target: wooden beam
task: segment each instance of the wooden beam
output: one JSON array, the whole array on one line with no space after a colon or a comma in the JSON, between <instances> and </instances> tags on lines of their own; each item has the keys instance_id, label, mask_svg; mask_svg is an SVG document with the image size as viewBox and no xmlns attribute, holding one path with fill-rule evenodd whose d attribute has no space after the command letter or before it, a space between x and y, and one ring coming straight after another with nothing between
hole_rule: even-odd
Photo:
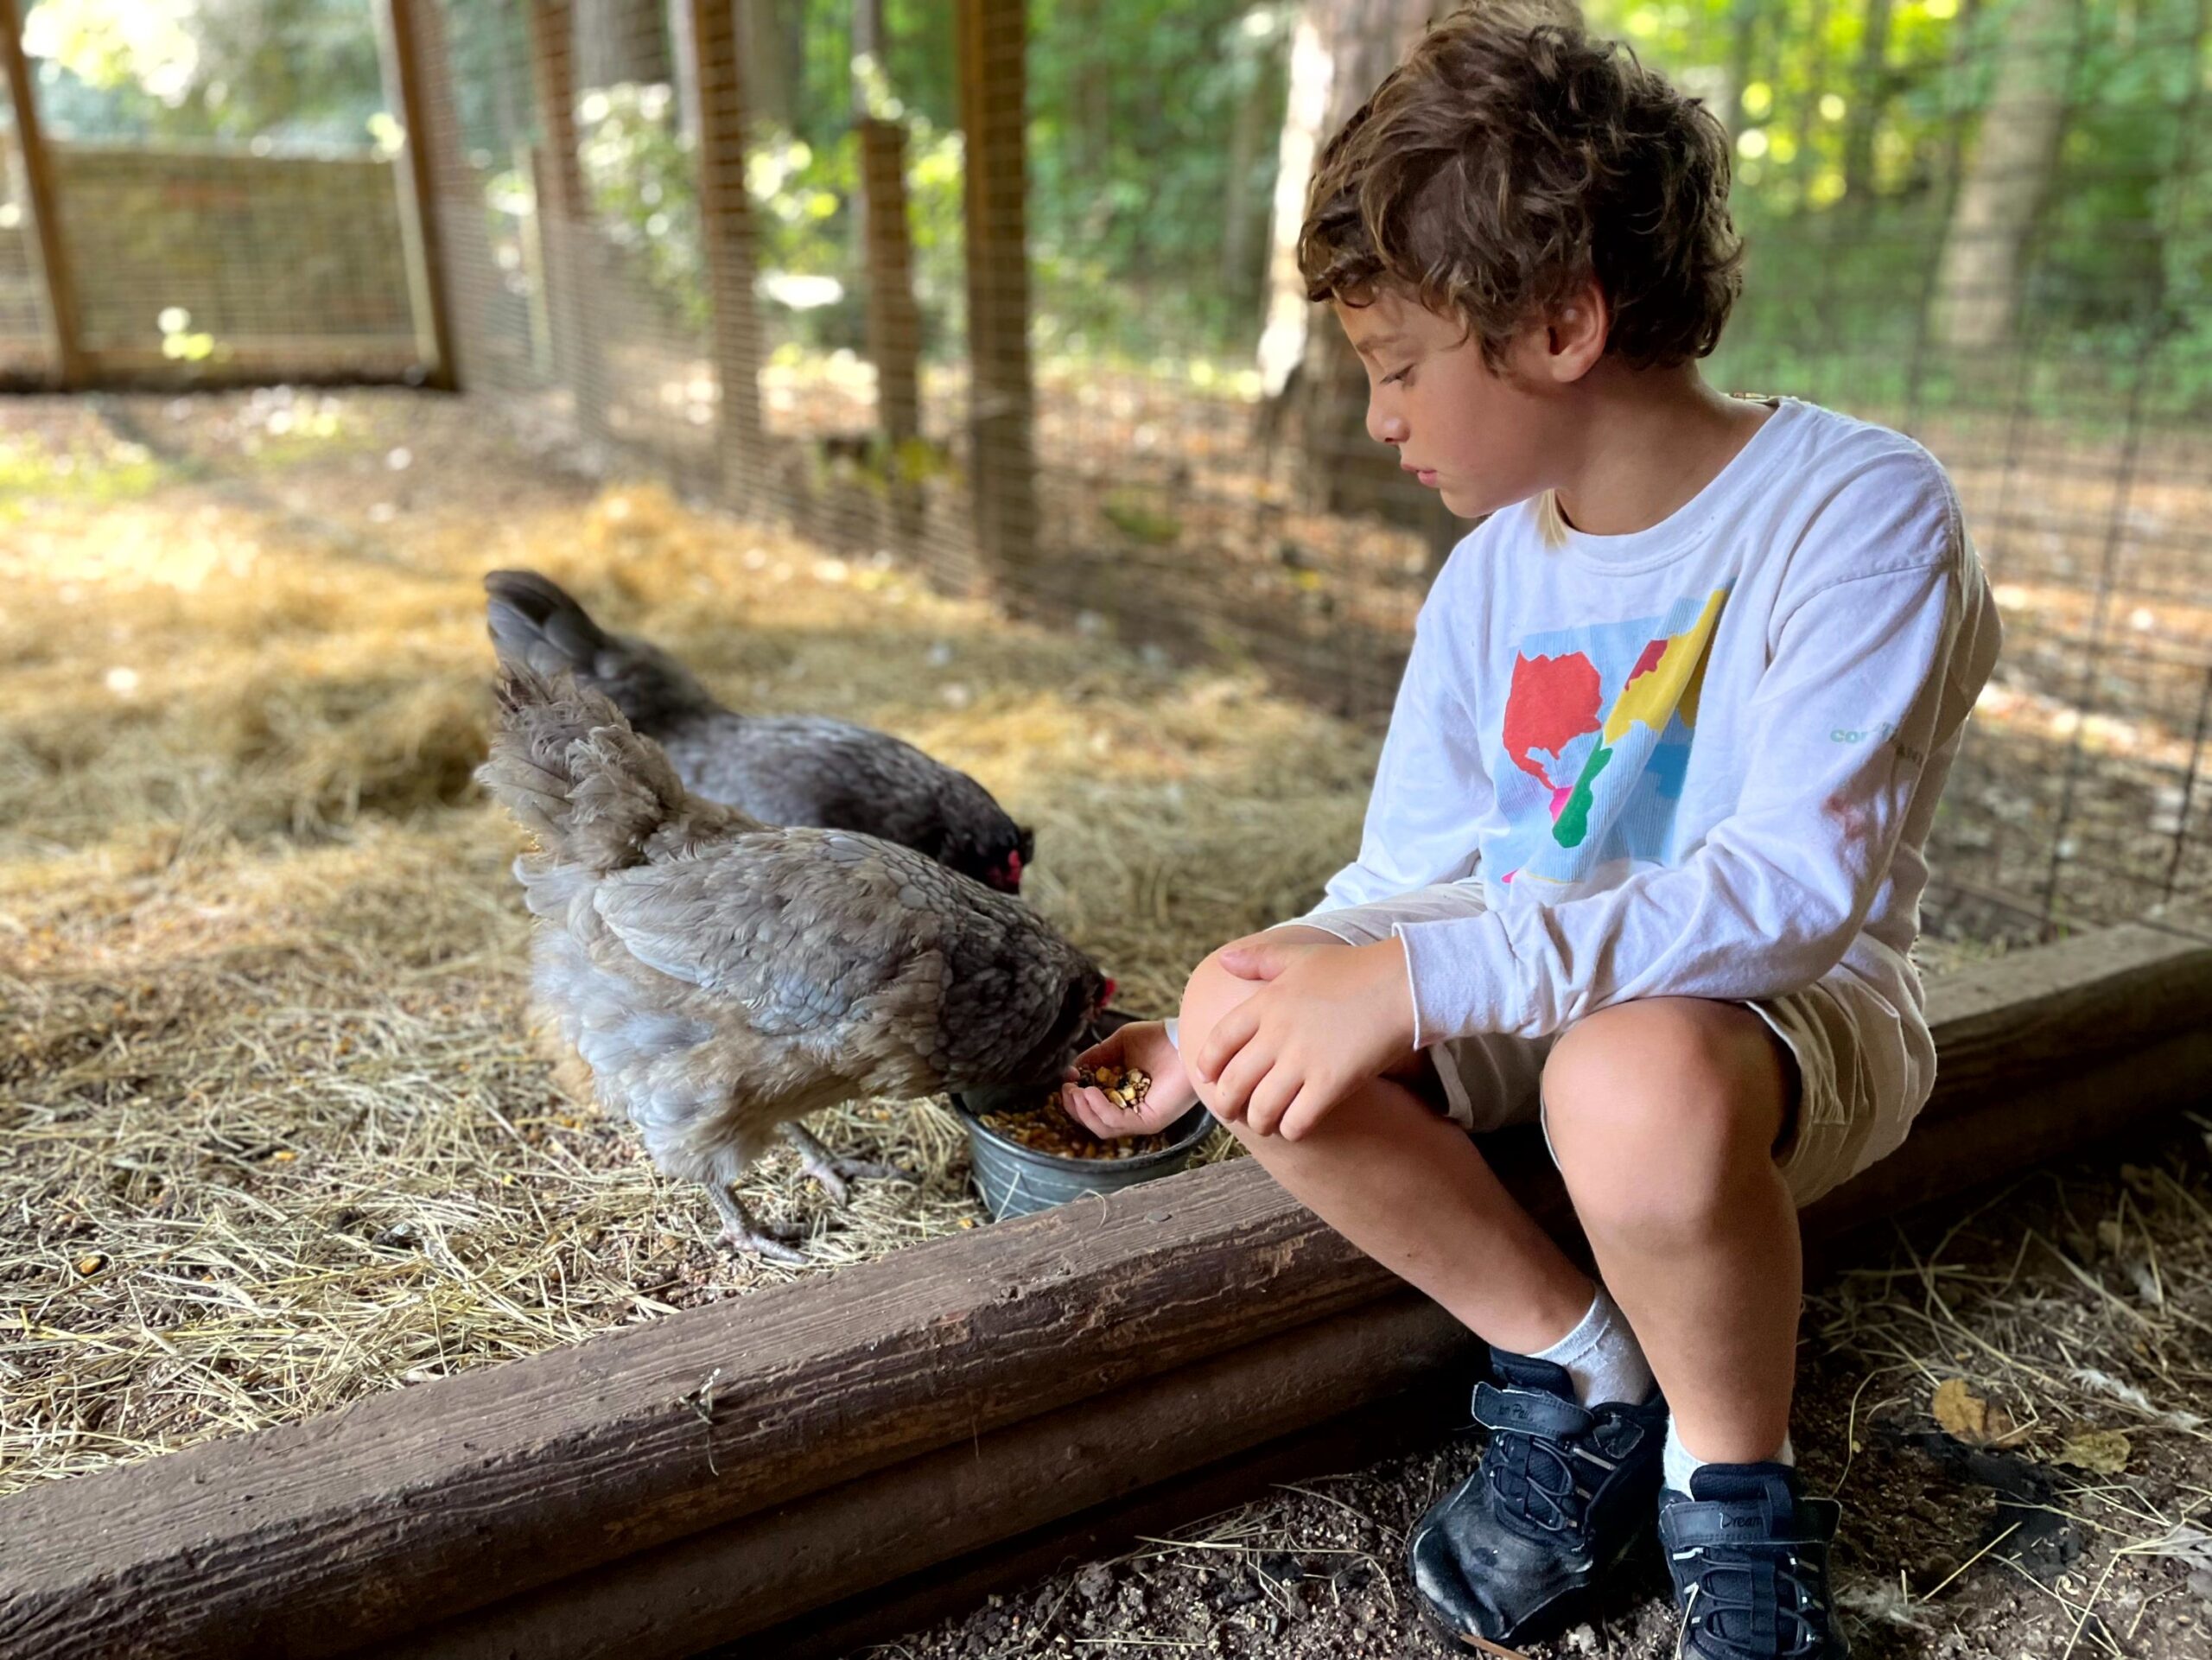
<instances>
[{"instance_id":1,"label":"wooden beam","mask_svg":"<svg viewBox=\"0 0 2212 1660\"><path fill-rule=\"evenodd\" d=\"M502 1619L531 1620L529 1592L554 1596L575 1630L618 1642L627 1660L674 1653L624 1612L671 1586L689 1586L680 1638L740 1635L764 1620L859 1593L908 1561L906 1540L973 1549L981 1524L934 1522L926 1490L963 1457L1002 1472L1004 1491L968 1487L963 1515L1034 1527L1056 1484L1037 1479L1049 1450L1077 1440L1108 1494L1217 1455L1230 1402L1243 1402L1237 1435L1277 1434L1405 1386L1402 1374L1348 1363L1325 1387L1264 1408L1239 1355L1370 1355L1375 1332L1414 1347L1452 1336L1382 1270L1318 1224L1247 1160L905 1250L893 1257L513 1363L364 1402L327 1416L20 1493L0 1504L0 1654L326 1655L389 1648L411 1632L423 1652L442 1652L435 1632L488 1643ZM1815 1242L1906 1200L1955 1193L2203 1093L2212 1084L2212 943L2139 926L2016 955L1935 988L1930 1014L1945 1063L1937 1097L1904 1149L1808 1214ZM1572 1229L1563 1195L1530 1136L1503 1144L1500 1173L1555 1231ZM779 1586L749 1612L715 1595L783 1527L810 1553L779 1558ZM1152 1396L1161 1441L1129 1444L1094 1434L1124 1395ZM1066 1509L1096 1504L1101 1488L1075 1486ZM914 1517L891 1540L874 1516ZM826 1518L858 1517L848 1539Z\"/></svg>"},{"instance_id":2,"label":"wooden beam","mask_svg":"<svg viewBox=\"0 0 2212 1660\"><path fill-rule=\"evenodd\" d=\"M380 1641L480 1606L719 1525L1357 1306L1394 1287L1389 1275L1308 1218L1255 1168L1221 1180L1155 1184L1137 1205L1084 1204L922 1245L892 1258L704 1308L640 1329L359 1402L328 1415L0 1501L0 1560L8 1563L0 1652L80 1653L327 1655Z\"/></svg>"},{"instance_id":3,"label":"wooden beam","mask_svg":"<svg viewBox=\"0 0 2212 1660\"><path fill-rule=\"evenodd\" d=\"M1025 13L1023 0L957 0L960 111L965 139L963 208L970 366L970 473L975 531L986 572L1005 598L1019 607L1039 582L1033 557L1039 526L1026 235Z\"/></svg>"},{"instance_id":4,"label":"wooden beam","mask_svg":"<svg viewBox=\"0 0 2212 1660\"><path fill-rule=\"evenodd\" d=\"M71 391L88 384L88 371L83 351L77 301L49 152L45 141L22 41L21 0L0 0L0 65L3 65L17 143L22 156L33 222L34 239L46 296L55 386Z\"/></svg>"},{"instance_id":5,"label":"wooden beam","mask_svg":"<svg viewBox=\"0 0 2212 1660\"><path fill-rule=\"evenodd\" d=\"M401 221L418 337L428 360L423 383L438 390L459 391L458 359L440 226L430 111L434 106L424 60L426 32L435 37L437 20L414 0L379 0L377 20L388 98L402 124L405 139L394 169L401 204Z\"/></svg>"},{"instance_id":6,"label":"wooden beam","mask_svg":"<svg viewBox=\"0 0 2212 1660\"><path fill-rule=\"evenodd\" d=\"M1415 1451L1468 1422L1467 1369L1446 1364L1402 1396L1371 1397L1351 1411L1108 1503L919 1571L696 1657L696 1660L751 1660L772 1654L779 1660L843 1660L866 1648L973 1609L990 1593L1017 1587L1074 1563L1118 1554L1133 1544L1272 1492L1281 1483L1306 1483Z\"/></svg>"},{"instance_id":7,"label":"wooden beam","mask_svg":"<svg viewBox=\"0 0 2212 1660\"><path fill-rule=\"evenodd\" d=\"M586 1660L617 1647L626 1655L683 1656L736 1636L758 1632L823 1606L825 1587L877 1585L1127 1496L1152 1482L1209 1465L1334 1416L1333 1402L1402 1392L1455 1364L1466 1371L1478 1347L1471 1335L1427 1299L1401 1292L1369 1305L913 1460L892 1469L689 1538L378 1650L391 1660L499 1660L519 1653L538 1660Z\"/></svg>"},{"instance_id":8,"label":"wooden beam","mask_svg":"<svg viewBox=\"0 0 2212 1660\"><path fill-rule=\"evenodd\" d=\"M760 380L763 355L762 330L755 296L756 240L746 174L747 123L735 5L756 0L688 0L692 65L698 84L698 184L704 258L711 313L713 353L719 390L719 438L724 493L736 506L757 511L770 477Z\"/></svg>"}]
</instances>

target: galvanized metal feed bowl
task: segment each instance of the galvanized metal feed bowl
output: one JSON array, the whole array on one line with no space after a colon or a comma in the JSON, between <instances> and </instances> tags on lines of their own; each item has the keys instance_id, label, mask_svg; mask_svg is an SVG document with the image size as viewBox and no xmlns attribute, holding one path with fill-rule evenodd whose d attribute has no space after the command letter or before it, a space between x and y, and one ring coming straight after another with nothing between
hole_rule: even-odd
<instances>
[{"instance_id":1,"label":"galvanized metal feed bowl","mask_svg":"<svg viewBox=\"0 0 2212 1660\"><path fill-rule=\"evenodd\" d=\"M1042 1152L997 1134L979 1122L982 1115L1033 1111L1052 1079L979 1090L950 1097L969 1135L974 1180L994 1221L1031 1213L1090 1194L1110 1193L1185 1168L1215 1125L1210 1113L1201 1103L1168 1126L1169 1145L1157 1150L1125 1158L1081 1159ZM1091 1042L1137 1017L1110 1009L1103 1013L1086 1041Z\"/></svg>"}]
</instances>

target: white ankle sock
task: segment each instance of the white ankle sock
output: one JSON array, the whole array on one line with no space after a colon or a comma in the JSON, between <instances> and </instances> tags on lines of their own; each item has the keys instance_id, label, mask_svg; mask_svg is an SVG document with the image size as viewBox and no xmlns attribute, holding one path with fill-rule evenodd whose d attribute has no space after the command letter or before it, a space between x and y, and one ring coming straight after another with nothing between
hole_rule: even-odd
<instances>
[{"instance_id":1,"label":"white ankle sock","mask_svg":"<svg viewBox=\"0 0 2212 1660\"><path fill-rule=\"evenodd\" d=\"M1663 1482L1666 1488L1686 1495L1690 1493L1690 1478L1694 1470L1711 1460L1701 1460L1688 1450L1681 1440L1675 1422L1670 1416L1663 1454ZM1781 1448L1766 1461L1794 1466L1794 1447L1786 1433Z\"/></svg>"},{"instance_id":2,"label":"white ankle sock","mask_svg":"<svg viewBox=\"0 0 2212 1660\"><path fill-rule=\"evenodd\" d=\"M1588 1311L1576 1326L1560 1340L1531 1358L1558 1364L1568 1371L1579 1402L1586 1407L1609 1402L1642 1402L1652 1390L1653 1375L1624 1315L1603 1286L1599 1285Z\"/></svg>"}]
</instances>

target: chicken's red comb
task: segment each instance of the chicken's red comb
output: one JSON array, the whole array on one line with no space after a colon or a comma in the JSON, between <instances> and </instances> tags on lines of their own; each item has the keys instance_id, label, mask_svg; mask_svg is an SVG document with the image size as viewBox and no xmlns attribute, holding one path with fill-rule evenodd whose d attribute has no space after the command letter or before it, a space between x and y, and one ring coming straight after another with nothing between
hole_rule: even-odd
<instances>
[{"instance_id":1,"label":"chicken's red comb","mask_svg":"<svg viewBox=\"0 0 2212 1660\"><path fill-rule=\"evenodd\" d=\"M1113 978L1109 976L1104 978L1101 997L1102 1007L1110 1003L1117 990L1117 982Z\"/></svg>"}]
</instances>

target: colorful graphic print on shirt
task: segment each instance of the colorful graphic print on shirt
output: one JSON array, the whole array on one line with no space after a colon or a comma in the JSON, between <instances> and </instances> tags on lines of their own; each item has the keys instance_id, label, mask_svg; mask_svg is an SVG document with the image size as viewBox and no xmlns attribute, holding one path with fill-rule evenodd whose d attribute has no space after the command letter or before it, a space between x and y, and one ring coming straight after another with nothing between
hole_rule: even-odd
<instances>
[{"instance_id":1,"label":"colorful graphic print on shirt","mask_svg":"<svg viewBox=\"0 0 2212 1660\"><path fill-rule=\"evenodd\" d=\"M1501 733L1506 765L1493 767L1499 807L1510 825L1504 837L1484 849L1484 862L1504 880L1573 883L1613 860L1667 862L1675 808L1682 789L1710 645L1730 588L1725 584L1702 598L1684 597L1661 616L1546 632L1524 638L1516 651Z\"/></svg>"}]
</instances>

